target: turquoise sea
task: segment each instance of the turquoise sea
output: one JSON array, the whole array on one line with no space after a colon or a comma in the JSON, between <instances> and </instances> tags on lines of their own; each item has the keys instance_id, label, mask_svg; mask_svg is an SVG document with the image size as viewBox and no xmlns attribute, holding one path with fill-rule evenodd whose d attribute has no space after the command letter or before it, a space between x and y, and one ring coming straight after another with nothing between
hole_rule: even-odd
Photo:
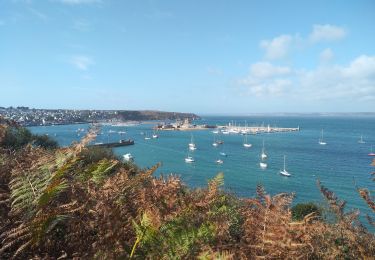
<instances>
[{"instance_id":1,"label":"turquoise sea","mask_svg":"<svg viewBox=\"0 0 375 260\"><path fill-rule=\"evenodd\" d=\"M219 172L223 172L225 177L225 188L230 191L240 196L254 196L257 184L262 184L269 193L274 194L282 192L293 192L297 195L293 203L310 201L323 202L322 197L316 185L317 178L340 198L346 200L348 209L360 209L363 222L366 212L371 214L370 210L357 193L356 187L366 187L373 191L375 190L375 183L371 181L371 172L375 171L375 167L370 166L372 158L368 154L372 143L375 151L375 117L311 116L295 116L211 117L207 116L196 122L197 124L224 125L232 121L242 125L246 122L250 125L268 125L282 127L300 127L300 132L268 133L248 136L248 142L253 144L249 149L243 148L243 135L219 135L224 144L216 148L212 146L213 134L211 130L193 131L160 131L158 139L145 140L141 132L152 135L151 127L155 124L146 124L124 127L102 126L102 134L98 136L96 142L118 141L121 137L118 131L126 131L122 138L130 138L135 140L135 145L125 147L115 148L114 152L119 156L130 152L135 158L135 163L142 167L150 167L159 162L163 163L157 173L167 175L172 173L179 175L186 184L193 187L201 187L206 185L208 179L213 177ZM33 133L48 134L64 146L80 139L85 133L78 135L76 129L81 128L88 129L89 125L80 125L42 126L29 128ZM190 153L196 161L192 165L184 162L192 133L198 150ZM264 170L260 169L259 164L263 139L268 157L268 168ZM293 175L288 178L280 175L279 171L283 166L283 158L286 154L287 169ZM317 143L322 129L324 129L324 138L328 145L322 146ZM221 151L225 152L228 156L222 158L224 162L221 166L215 163ZM362 144L358 143L361 135L366 143ZM108 133L111 129L116 133Z\"/></svg>"}]
</instances>

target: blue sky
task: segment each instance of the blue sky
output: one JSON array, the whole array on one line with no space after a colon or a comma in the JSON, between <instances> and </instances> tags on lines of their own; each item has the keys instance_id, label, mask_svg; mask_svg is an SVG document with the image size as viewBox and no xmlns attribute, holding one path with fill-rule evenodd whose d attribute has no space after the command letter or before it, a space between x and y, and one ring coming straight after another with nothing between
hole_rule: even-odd
<instances>
[{"instance_id":1,"label":"blue sky","mask_svg":"<svg viewBox=\"0 0 375 260\"><path fill-rule=\"evenodd\" d=\"M262 112L375 112L375 1L225 1L221 0L203 1L186 1L166 0L160 1L90 0L0 0L0 106L27 106L41 108L112 109L150 109L193 112L200 114L242 114Z\"/></svg>"}]
</instances>

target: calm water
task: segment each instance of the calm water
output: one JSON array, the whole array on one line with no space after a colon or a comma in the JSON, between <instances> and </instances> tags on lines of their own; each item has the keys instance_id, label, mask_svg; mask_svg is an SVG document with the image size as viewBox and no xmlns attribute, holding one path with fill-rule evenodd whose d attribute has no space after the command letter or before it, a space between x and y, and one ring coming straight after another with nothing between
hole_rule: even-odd
<instances>
[{"instance_id":1,"label":"calm water","mask_svg":"<svg viewBox=\"0 0 375 260\"><path fill-rule=\"evenodd\" d=\"M178 131L160 131L158 139L144 140L143 132L152 135L151 124L138 125L129 127L122 127L102 126L103 134L98 136L96 142L118 141L120 137L119 131L126 131L122 138L132 138L137 143L133 146L121 147L114 150L119 156L129 152L135 157L135 162L141 167L149 167L161 161L163 166L158 170L158 174L168 174L172 173L180 175L185 183L194 187L206 185L208 179L212 178L219 172L224 172L225 188L241 196L253 196L257 184L263 184L268 192L272 194L283 192L296 192L295 202L308 201L322 202L322 197L316 185L316 180L319 179L342 199L347 200L349 208L358 208L361 212L362 220L365 213L371 213L367 206L358 195L355 186L368 188L373 191L375 186L371 179L370 173L375 170L370 164L372 159L367 155L370 151L371 144L375 145L375 117L299 117L206 117L196 123L201 124L215 124L224 125L231 121L235 121L243 125L245 121L250 125L268 124L281 127L300 127L302 131L296 132L249 135L248 142L253 144L252 148L247 149L242 146L243 140L243 135L219 135L224 144L216 148L212 146L213 134L210 130L188 132ZM76 131L79 127L88 129L89 125L64 125L65 126L29 127L32 132L42 134L48 134L64 146L81 138ZM193 164L187 164L183 161L187 154L187 146L190 141L192 133L198 150L190 153L197 161ZM259 169L259 162L263 138L268 158L268 168L264 170ZM279 171L283 166L283 155L287 155L287 169L293 175L289 178L280 176ZM222 150L229 156L224 158L224 164L220 165L214 164ZM324 129L324 137L327 146L319 146L318 141L321 129ZM358 140L362 134L366 144L359 144ZM109 129L117 132L108 134Z\"/></svg>"}]
</instances>

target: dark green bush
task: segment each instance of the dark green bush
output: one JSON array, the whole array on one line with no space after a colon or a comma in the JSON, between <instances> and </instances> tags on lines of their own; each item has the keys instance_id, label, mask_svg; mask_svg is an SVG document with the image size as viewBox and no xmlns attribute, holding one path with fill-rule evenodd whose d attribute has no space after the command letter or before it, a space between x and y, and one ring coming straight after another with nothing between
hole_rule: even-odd
<instances>
[{"instance_id":1,"label":"dark green bush","mask_svg":"<svg viewBox=\"0 0 375 260\"><path fill-rule=\"evenodd\" d=\"M22 148L28 144L32 144L36 146L39 146L44 148L53 149L58 147L58 143L46 135L34 135L27 129L23 127L12 126L7 128L6 128L4 137L0 142L0 147L4 147L4 148L16 150Z\"/></svg>"},{"instance_id":2,"label":"dark green bush","mask_svg":"<svg viewBox=\"0 0 375 260\"><path fill-rule=\"evenodd\" d=\"M292 207L292 216L293 220L301 220L307 215L313 212L315 212L319 215L321 215L321 211L317 205L312 202L308 202L310 203L299 203Z\"/></svg>"},{"instance_id":3,"label":"dark green bush","mask_svg":"<svg viewBox=\"0 0 375 260\"><path fill-rule=\"evenodd\" d=\"M18 149L24 146L32 141L33 136L29 130L25 128L21 127L7 127L5 133L3 140L1 140L1 146L8 149Z\"/></svg>"},{"instance_id":4,"label":"dark green bush","mask_svg":"<svg viewBox=\"0 0 375 260\"><path fill-rule=\"evenodd\" d=\"M113 149L101 147L89 146L91 147L87 147L87 149L83 150L81 154L83 161L87 164L94 163L98 162L103 159L116 159L116 158L112 150Z\"/></svg>"},{"instance_id":5,"label":"dark green bush","mask_svg":"<svg viewBox=\"0 0 375 260\"><path fill-rule=\"evenodd\" d=\"M49 149L54 149L58 147L58 143L54 140L49 137L50 136L44 135L33 135L33 141L32 139L34 145Z\"/></svg>"}]
</instances>

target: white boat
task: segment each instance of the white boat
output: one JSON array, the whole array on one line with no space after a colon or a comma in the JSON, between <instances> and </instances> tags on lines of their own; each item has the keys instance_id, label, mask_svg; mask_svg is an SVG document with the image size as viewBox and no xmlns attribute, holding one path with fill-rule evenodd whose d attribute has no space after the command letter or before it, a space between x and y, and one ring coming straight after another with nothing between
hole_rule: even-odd
<instances>
[{"instance_id":1,"label":"white boat","mask_svg":"<svg viewBox=\"0 0 375 260\"><path fill-rule=\"evenodd\" d=\"M366 142L364 141L363 140L362 134L361 137L359 141L358 142L358 143L363 144Z\"/></svg>"},{"instance_id":2,"label":"white boat","mask_svg":"<svg viewBox=\"0 0 375 260\"><path fill-rule=\"evenodd\" d=\"M227 154L224 152L220 152L220 155L226 157L227 157Z\"/></svg>"},{"instance_id":3,"label":"white boat","mask_svg":"<svg viewBox=\"0 0 375 260\"><path fill-rule=\"evenodd\" d=\"M189 156L185 158L185 162L187 163L191 163L195 162L194 158L190 156Z\"/></svg>"},{"instance_id":4,"label":"white boat","mask_svg":"<svg viewBox=\"0 0 375 260\"><path fill-rule=\"evenodd\" d=\"M189 150L194 151L197 149L196 146L189 146Z\"/></svg>"},{"instance_id":5,"label":"white boat","mask_svg":"<svg viewBox=\"0 0 375 260\"><path fill-rule=\"evenodd\" d=\"M262 162L259 163L261 169L263 169L267 168L268 165L266 164L268 163Z\"/></svg>"},{"instance_id":6,"label":"white boat","mask_svg":"<svg viewBox=\"0 0 375 260\"><path fill-rule=\"evenodd\" d=\"M126 132L124 131L118 131L118 134L126 134Z\"/></svg>"},{"instance_id":7,"label":"white boat","mask_svg":"<svg viewBox=\"0 0 375 260\"><path fill-rule=\"evenodd\" d=\"M223 160L219 159L215 161L217 164L223 164Z\"/></svg>"},{"instance_id":8,"label":"white boat","mask_svg":"<svg viewBox=\"0 0 375 260\"><path fill-rule=\"evenodd\" d=\"M370 156L375 156L375 153L373 152L372 145L371 146L371 152L367 155Z\"/></svg>"},{"instance_id":9,"label":"white boat","mask_svg":"<svg viewBox=\"0 0 375 260\"><path fill-rule=\"evenodd\" d=\"M261 155L261 159L263 160L267 159L267 154L265 152L264 143L264 139L263 141L263 146Z\"/></svg>"},{"instance_id":10,"label":"white boat","mask_svg":"<svg viewBox=\"0 0 375 260\"><path fill-rule=\"evenodd\" d=\"M280 174L284 175L282 176L290 177L291 175L286 169L286 163L285 159L286 161L286 157L284 154L284 169L282 170L280 170Z\"/></svg>"},{"instance_id":11,"label":"white boat","mask_svg":"<svg viewBox=\"0 0 375 260\"><path fill-rule=\"evenodd\" d=\"M222 134L229 134L229 131L225 130L224 131L223 129Z\"/></svg>"},{"instance_id":12,"label":"white boat","mask_svg":"<svg viewBox=\"0 0 375 260\"><path fill-rule=\"evenodd\" d=\"M252 144L248 143L247 140L247 135L245 135L244 140L243 146L246 148L248 148L252 147Z\"/></svg>"},{"instance_id":13,"label":"white boat","mask_svg":"<svg viewBox=\"0 0 375 260\"><path fill-rule=\"evenodd\" d=\"M115 133L117 131L112 130L109 130L108 133Z\"/></svg>"},{"instance_id":14,"label":"white boat","mask_svg":"<svg viewBox=\"0 0 375 260\"><path fill-rule=\"evenodd\" d=\"M214 130L213 132L212 130L212 133L217 134L220 132L218 130Z\"/></svg>"},{"instance_id":15,"label":"white boat","mask_svg":"<svg viewBox=\"0 0 375 260\"><path fill-rule=\"evenodd\" d=\"M196 161L194 159L191 155L190 157L189 151L188 149L187 156L185 159L186 164L187 163L192 163Z\"/></svg>"},{"instance_id":16,"label":"white boat","mask_svg":"<svg viewBox=\"0 0 375 260\"><path fill-rule=\"evenodd\" d=\"M215 147L216 147L220 144L216 141L216 137L214 134L214 142L211 144Z\"/></svg>"},{"instance_id":17,"label":"white boat","mask_svg":"<svg viewBox=\"0 0 375 260\"><path fill-rule=\"evenodd\" d=\"M195 146L193 135L191 135L191 139L189 145L188 145L190 150L195 150L196 148L196 144Z\"/></svg>"},{"instance_id":18,"label":"white boat","mask_svg":"<svg viewBox=\"0 0 375 260\"><path fill-rule=\"evenodd\" d=\"M130 161L134 160L134 157L130 154L132 153L127 153L123 155L123 159L126 161Z\"/></svg>"},{"instance_id":19,"label":"white boat","mask_svg":"<svg viewBox=\"0 0 375 260\"><path fill-rule=\"evenodd\" d=\"M319 140L319 144L321 145L325 145L328 143L324 142L323 137L323 128L321 131L321 136Z\"/></svg>"},{"instance_id":20,"label":"white boat","mask_svg":"<svg viewBox=\"0 0 375 260\"><path fill-rule=\"evenodd\" d=\"M144 139L146 140L150 140L151 139L147 134L146 132L146 135Z\"/></svg>"},{"instance_id":21,"label":"white boat","mask_svg":"<svg viewBox=\"0 0 375 260\"><path fill-rule=\"evenodd\" d=\"M190 157L189 149L187 149L187 155L184 160L185 160L186 163L192 163L196 161L194 159L191 155Z\"/></svg>"}]
</instances>

